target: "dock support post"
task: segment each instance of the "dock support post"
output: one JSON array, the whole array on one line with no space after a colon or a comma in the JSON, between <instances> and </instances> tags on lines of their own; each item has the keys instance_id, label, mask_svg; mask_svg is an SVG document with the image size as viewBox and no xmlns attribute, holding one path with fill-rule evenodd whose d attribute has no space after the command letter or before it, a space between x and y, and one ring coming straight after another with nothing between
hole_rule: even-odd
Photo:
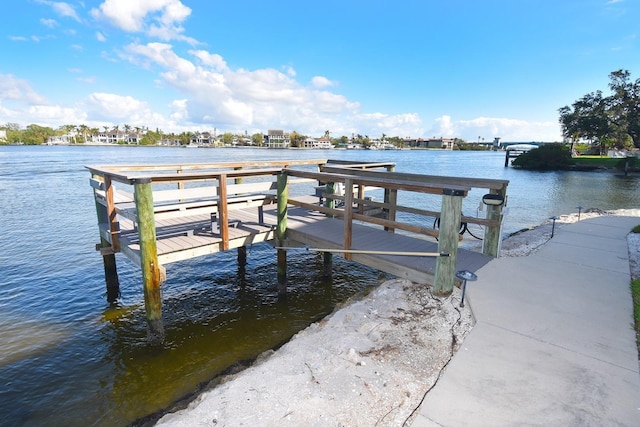
<instances>
[{"instance_id":1,"label":"dock support post","mask_svg":"<svg viewBox=\"0 0 640 427\"><path fill-rule=\"evenodd\" d=\"M329 252L323 252L323 277L328 278L332 276L333 262L333 253ZM336 190L336 184L333 182L328 182L325 186L325 192L329 195L335 194ZM324 202L324 206L331 209L335 209L335 199L331 198L325 198Z\"/></svg>"},{"instance_id":2,"label":"dock support post","mask_svg":"<svg viewBox=\"0 0 640 427\"><path fill-rule=\"evenodd\" d=\"M246 246L242 246L237 248L237 261L239 266L245 266L247 262L247 250Z\"/></svg>"},{"instance_id":3,"label":"dock support post","mask_svg":"<svg viewBox=\"0 0 640 427\"><path fill-rule=\"evenodd\" d=\"M384 191L384 200L383 200L385 204L397 205L397 190L385 188ZM396 215L395 209L384 208L383 210L386 219L391 221L395 221ZM386 168L387 172L395 172L395 166L387 166ZM384 226L384 230L393 233L396 231L392 228Z\"/></svg>"},{"instance_id":4,"label":"dock support post","mask_svg":"<svg viewBox=\"0 0 640 427\"><path fill-rule=\"evenodd\" d=\"M162 318L161 286L163 281L164 271L158 262L155 223L151 180L147 178L136 179L134 186L134 194L140 243L140 259L142 274L146 314L148 329L148 339L150 343L155 344L163 343L164 337L164 328Z\"/></svg>"},{"instance_id":5,"label":"dock support post","mask_svg":"<svg viewBox=\"0 0 640 427\"><path fill-rule=\"evenodd\" d=\"M102 254L104 269L106 286L107 300L110 303L114 303L120 295L119 282L115 253L111 250L110 253L106 253ZM98 222L100 224L106 224L111 225L109 212L107 207L97 202L97 199L95 204ZM102 237L101 238L100 248L113 248L111 243ZM112 192L104 191L107 197L112 196ZM105 188L108 186L105 182ZM94 174L93 178L97 178Z\"/></svg>"},{"instance_id":6,"label":"dock support post","mask_svg":"<svg viewBox=\"0 0 640 427\"><path fill-rule=\"evenodd\" d=\"M120 297L119 280L117 271L116 258L114 253L113 253L103 255L103 261L106 285L107 299L108 303L114 303ZM111 246L109 242L101 238L101 245L103 248L107 248Z\"/></svg>"},{"instance_id":7,"label":"dock support post","mask_svg":"<svg viewBox=\"0 0 640 427\"><path fill-rule=\"evenodd\" d=\"M323 252L323 276L324 278L328 278L332 277L333 259L333 254L329 252Z\"/></svg>"},{"instance_id":8,"label":"dock support post","mask_svg":"<svg viewBox=\"0 0 640 427\"><path fill-rule=\"evenodd\" d=\"M445 189L443 191L440 221L438 244L438 253L448 253L449 257L437 257L434 282L434 293L439 295L448 294L453 291L457 257L458 245L458 232L461 219L462 200L464 196L464 192L459 190Z\"/></svg>"},{"instance_id":9,"label":"dock support post","mask_svg":"<svg viewBox=\"0 0 640 427\"><path fill-rule=\"evenodd\" d=\"M283 170L277 177L277 221L276 236L278 246L283 247L286 239L287 219L288 188L287 181L287 176ZM286 293L287 279L287 254L285 249L277 249L277 268L278 294L282 296Z\"/></svg>"},{"instance_id":10,"label":"dock support post","mask_svg":"<svg viewBox=\"0 0 640 427\"><path fill-rule=\"evenodd\" d=\"M483 241L483 254L488 256L495 257L499 256L500 245L502 237L501 235L503 215L502 215L504 204L500 205L494 206L487 206L487 211L486 218L489 220L497 221L498 226L486 227ZM503 188L499 190L492 190L490 194L499 194L506 202L506 188Z\"/></svg>"}]
</instances>

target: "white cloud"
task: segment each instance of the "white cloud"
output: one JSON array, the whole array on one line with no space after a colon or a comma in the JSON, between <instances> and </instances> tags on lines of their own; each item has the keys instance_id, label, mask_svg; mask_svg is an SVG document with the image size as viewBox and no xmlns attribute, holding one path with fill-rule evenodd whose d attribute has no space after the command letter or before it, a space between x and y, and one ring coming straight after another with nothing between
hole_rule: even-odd
<instances>
[{"instance_id":1,"label":"white cloud","mask_svg":"<svg viewBox=\"0 0 640 427\"><path fill-rule=\"evenodd\" d=\"M329 128L333 134L367 134L372 137L384 134L388 135L422 137L458 137L473 141L479 136L488 140L498 136L505 140L558 140L560 133L556 122L533 123L514 119L481 117L470 120L453 121L450 116L441 116L430 128L424 124L418 113L407 113L393 114L360 112L361 104L349 100L343 95L327 89L333 82L326 77L318 76L313 78L309 85L304 85L296 80L289 67L282 67L282 71L271 68L252 70L230 68L222 56L203 50L190 50L190 58L179 56L169 44L164 43L130 44L125 49L126 59L135 64L145 64L151 69L159 68L163 86L177 90L183 98L172 104L170 113L171 125L186 127L201 125L236 130L264 130L276 127L294 130L311 135L319 135Z\"/></svg>"},{"instance_id":2,"label":"white cloud","mask_svg":"<svg viewBox=\"0 0 640 427\"><path fill-rule=\"evenodd\" d=\"M53 8L60 16L69 17L79 22L81 21L77 14L74 7L68 3L60 2L52 2L51 4Z\"/></svg>"},{"instance_id":3,"label":"white cloud","mask_svg":"<svg viewBox=\"0 0 640 427\"><path fill-rule=\"evenodd\" d=\"M221 56L217 54L213 54L203 50L193 50L188 52L199 59L203 65L211 67L215 70L222 71L227 71L228 69L227 65L225 61Z\"/></svg>"},{"instance_id":4,"label":"white cloud","mask_svg":"<svg viewBox=\"0 0 640 427\"><path fill-rule=\"evenodd\" d=\"M91 14L96 19L105 20L124 31L134 33L141 32L164 41L175 40L180 40L195 44L195 40L183 35L184 29L181 24L191 15L191 9L183 4L178 0L106 0L96 9L92 9Z\"/></svg>"},{"instance_id":5,"label":"white cloud","mask_svg":"<svg viewBox=\"0 0 640 427\"><path fill-rule=\"evenodd\" d=\"M42 18L41 20L40 18L40 23L45 26L49 28L53 28L57 26L58 24L56 20L52 19L48 19Z\"/></svg>"},{"instance_id":6,"label":"white cloud","mask_svg":"<svg viewBox=\"0 0 640 427\"><path fill-rule=\"evenodd\" d=\"M97 92L89 95L83 104L87 111L94 117L119 123L123 121L137 121L131 118L139 117L149 113L149 108L145 102L137 100L130 96L124 96L108 93L103 93Z\"/></svg>"},{"instance_id":7,"label":"white cloud","mask_svg":"<svg viewBox=\"0 0 640 427\"><path fill-rule=\"evenodd\" d=\"M314 76L312 79L312 85L317 88L321 88L330 87L335 85L335 83L331 81L327 78L322 76Z\"/></svg>"},{"instance_id":8,"label":"white cloud","mask_svg":"<svg viewBox=\"0 0 640 427\"><path fill-rule=\"evenodd\" d=\"M31 117L35 117L39 123L43 123L55 128L59 127L63 124L72 124L85 122L86 114L74 108L59 106L61 105L35 105L28 108L28 113Z\"/></svg>"},{"instance_id":9,"label":"white cloud","mask_svg":"<svg viewBox=\"0 0 640 427\"><path fill-rule=\"evenodd\" d=\"M85 77L80 77L76 78L76 80L84 83L91 84L95 83L96 81L96 77L94 76L89 76Z\"/></svg>"},{"instance_id":10,"label":"white cloud","mask_svg":"<svg viewBox=\"0 0 640 427\"><path fill-rule=\"evenodd\" d=\"M524 120L505 118L480 117L469 120L463 120L453 121L450 115L443 115L435 120L436 124L427 132L427 137L458 137L470 141L476 141L480 138L489 141L499 136L502 141L558 141L562 140L559 123L554 121L542 122L531 122Z\"/></svg>"},{"instance_id":11,"label":"white cloud","mask_svg":"<svg viewBox=\"0 0 640 427\"><path fill-rule=\"evenodd\" d=\"M51 7L57 15L64 17L68 17L73 19L79 22L81 21L76 11L74 6L68 3L64 2L59 2L44 0L38 0L38 3L46 5Z\"/></svg>"},{"instance_id":12,"label":"white cloud","mask_svg":"<svg viewBox=\"0 0 640 427\"><path fill-rule=\"evenodd\" d=\"M294 68L290 66L283 66L282 68L287 75L291 77L295 77L297 74Z\"/></svg>"},{"instance_id":13,"label":"white cloud","mask_svg":"<svg viewBox=\"0 0 640 427\"><path fill-rule=\"evenodd\" d=\"M50 105L45 98L32 89L30 85L27 81L17 78L12 75L4 75L0 74L0 116L7 122L15 122L25 126L29 124L37 124L54 128L58 128L61 124L77 123L81 123L86 119L86 114L80 110L72 107L57 105Z\"/></svg>"},{"instance_id":14,"label":"white cloud","mask_svg":"<svg viewBox=\"0 0 640 427\"><path fill-rule=\"evenodd\" d=\"M313 134L317 132L323 133L328 127L334 129L358 114L359 104L351 102L342 95L318 88L313 85L305 86L294 79L291 67L284 67L282 71L271 68L252 70L241 69L231 70L220 55L201 50L191 50L192 60L178 56L170 45L162 43L149 43L145 45L131 44L125 48L126 59L135 64L145 64L150 68L159 66L163 69L160 74L164 84L178 90L188 101L179 105L172 115L187 118L193 123L209 122L211 126L230 128L234 130L258 129L265 130L275 126L296 129ZM317 80L323 87L330 80Z\"/></svg>"},{"instance_id":15,"label":"white cloud","mask_svg":"<svg viewBox=\"0 0 640 427\"><path fill-rule=\"evenodd\" d=\"M10 74L0 74L0 103L7 101L18 101L30 104L42 104L46 103L46 99L34 91L26 80L19 79Z\"/></svg>"}]
</instances>

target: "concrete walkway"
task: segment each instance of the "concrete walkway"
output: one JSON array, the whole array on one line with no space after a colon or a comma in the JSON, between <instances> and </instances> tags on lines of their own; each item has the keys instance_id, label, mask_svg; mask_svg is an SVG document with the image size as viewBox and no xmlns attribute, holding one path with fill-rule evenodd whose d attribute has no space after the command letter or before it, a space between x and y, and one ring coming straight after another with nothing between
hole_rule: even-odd
<instances>
[{"instance_id":1,"label":"concrete walkway","mask_svg":"<svg viewBox=\"0 0 640 427\"><path fill-rule=\"evenodd\" d=\"M633 323L628 250L626 236L633 226L640 224L640 217L603 216L556 228L555 237L533 254L517 258L498 258L477 271L478 281L467 283L467 297L477 322L435 387L427 396L412 427L455 426L640 426L640 374Z\"/></svg>"}]
</instances>

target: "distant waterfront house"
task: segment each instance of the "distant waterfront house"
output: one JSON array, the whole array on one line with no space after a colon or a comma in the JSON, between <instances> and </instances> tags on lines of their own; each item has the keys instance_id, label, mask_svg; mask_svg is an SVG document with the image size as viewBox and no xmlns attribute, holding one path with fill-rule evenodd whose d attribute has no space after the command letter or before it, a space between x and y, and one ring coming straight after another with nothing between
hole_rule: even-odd
<instances>
[{"instance_id":1,"label":"distant waterfront house","mask_svg":"<svg viewBox=\"0 0 640 427\"><path fill-rule=\"evenodd\" d=\"M315 149L330 149L334 147L328 139L323 137L318 139L312 138L306 138L303 142L302 148Z\"/></svg>"},{"instance_id":2,"label":"distant waterfront house","mask_svg":"<svg viewBox=\"0 0 640 427\"><path fill-rule=\"evenodd\" d=\"M420 138L405 138L404 143L406 147L415 148L430 148L445 149L449 150L453 149L455 139L451 138L430 138L426 139Z\"/></svg>"},{"instance_id":3,"label":"distant waterfront house","mask_svg":"<svg viewBox=\"0 0 640 427\"><path fill-rule=\"evenodd\" d=\"M161 139L157 144L157 145L162 146L179 146L181 145L179 140L175 139L171 139L163 138L165 139Z\"/></svg>"},{"instance_id":4,"label":"distant waterfront house","mask_svg":"<svg viewBox=\"0 0 640 427\"><path fill-rule=\"evenodd\" d=\"M5 142L7 141L6 130L0 130L0 142Z\"/></svg>"},{"instance_id":5,"label":"distant waterfront house","mask_svg":"<svg viewBox=\"0 0 640 427\"><path fill-rule=\"evenodd\" d=\"M48 137L47 141L47 145L67 145L71 143L74 136L67 134L63 135L57 135Z\"/></svg>"},{"instance_id":6,"label":"distant waterfront house","mask_svg":"<svg viewBox=\"0 0 640 427\"><path fill-rule=\"evenodd\" d=\"M76 131L71 131L62 135L57 135L51 136L47 138L47 145L67 145L73 143L83 142L80 134Z\"/></svg>"},{"instance_id":7,"label":"distant waterfront house","mask_svg":"<svg viewBox=\"0 0 640 427\"><path fill-rule=\"evenodd\" d=\"M190 142L191 144L200 145L210 145L214 142L212 136L210 132L197 132L191 137Z\"/></svg>"},{"instance_id":8,"label":"distant waterfront house","mask_svg":"<svg viewBox=\"0 0 640 427\"><path fill-rule=\"evenodd\" d=\"M108 142L108 136L106 132L99 132L101 133L93 134L91 136L91 143L96 144L107 144Z\"/></svg>"},{"instance_id":9,"label":"distant waterfront house","mask_svg":"<svg viewBox=\"0 0 640 427\"><path fill-rule=\"evenodd\" d=\"M104 132L100 132L96 134L91 135L90 142L93 144L138 144L139 142L137 134L132 133L128 133L114 129L110 131Z\"/></svg>"},{"instance_id":10,"label":"distant waterfront house","mask_svg":"<svg viewBox=\"0 0 640 427\"><path fill-rule=\"evenodd\" d=\"M286 133L282 130L269 130L264 140L264 146L270 148L289 148L290 144L290 134Z\"/></svg>"}]
</instances>

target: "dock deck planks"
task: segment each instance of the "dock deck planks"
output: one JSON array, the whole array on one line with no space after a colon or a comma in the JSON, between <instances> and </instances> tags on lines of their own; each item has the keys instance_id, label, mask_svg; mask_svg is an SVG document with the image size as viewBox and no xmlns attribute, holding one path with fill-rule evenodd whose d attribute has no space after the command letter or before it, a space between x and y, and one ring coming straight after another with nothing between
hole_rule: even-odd
<instances>
[{"instance_id":1,"label":"dock deck planks","mask_svg":"<svg viewBox=\"0 0 640 427\"><path fill-rule=\"evenodd\" d=\"M156 221L156 233L158 260L162 265L195 257L208 255L223 251L220 234L211 232L210 216L202 214L184 218L176 218ZM329 218L318 212L289 206L287 222L287 241L290 246L301 245L317 248L338 249L343 248L344 222L338 218ZM438 243L421 238L387 232L380 228L354 223L351 249L392 251L438 252ZM387 273L419 283L433 283L436 261L435 257L352 254L352 260ZM256 207L229 212L231 222L240 221L237 227L229 227L229 248L236 248L274 239L277 213L274 205L264 206L264 223L258 223L258 211ZM139 245L138 234L131 221L121 221L120 241L124 253L139 265ZM475 271L487 263L491 258L476 252L459 248L456 269Z\"/></svg>"}]
</instances>

